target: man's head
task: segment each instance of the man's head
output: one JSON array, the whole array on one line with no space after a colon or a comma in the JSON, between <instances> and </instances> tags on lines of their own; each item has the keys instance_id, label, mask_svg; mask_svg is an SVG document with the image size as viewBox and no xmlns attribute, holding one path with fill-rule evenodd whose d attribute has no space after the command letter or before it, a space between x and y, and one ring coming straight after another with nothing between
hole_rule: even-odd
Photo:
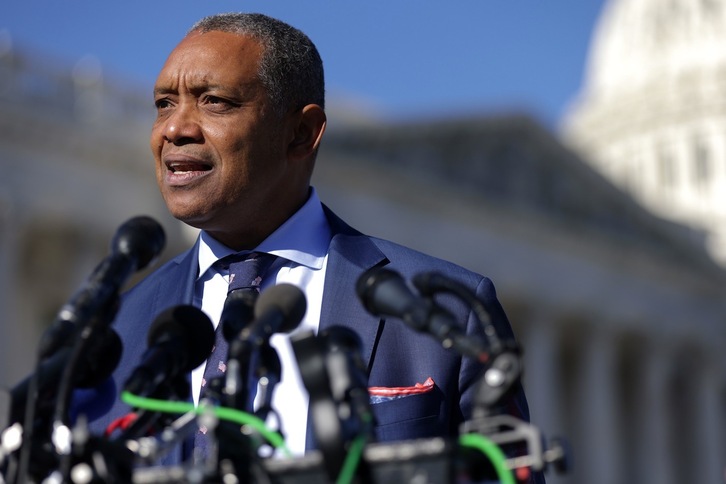
<instances>
[{"instance_id":1,"label":"man's head","mask_svg":"<svg viewBox=\"0 0 726 484\"><path fill-rule=\"evenodd\" d=\"M151 147L156 160L157 181L168 208L175 217L193 226L204 229L224 244L239 250L253 248L295 212L306 200L316 154L326 123L322 105L324 94L321 63L315 47L302 33L283 23L261 15L227 14L206 18L195 25L169 56L157 79L154 92L157 116L151 135Z\"/></svg>"},{"instance_id":2,"label":"man's head","mask_svg":"<svg viewBox=\"0 0 726 484\"><path fill-rule=\"evenodd\" d=\"M263 46L263 51L258 75L273 103L283 112L310 104L315 104L324 109L324 76L322 60L314 44L304 33L281 21L261 14L229 13L206 17L195 24L188 32L200 32L219 31L252 37Z\"/></svg>"}]
</instances>

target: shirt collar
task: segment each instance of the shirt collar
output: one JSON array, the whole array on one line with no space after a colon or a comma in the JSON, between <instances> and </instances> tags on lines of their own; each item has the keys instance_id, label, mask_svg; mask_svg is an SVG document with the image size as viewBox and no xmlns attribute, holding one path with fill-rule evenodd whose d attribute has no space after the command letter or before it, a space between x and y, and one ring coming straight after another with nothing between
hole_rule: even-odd
<instances>
[{"instance_id":1,"label":"shirt collar","mask_svg":"<svg viewBox=\"0 0 726 484\"><path fill-rule=\"evenodd\" d=\"M312 269L318 269L322 268L331 238L331 230L316 191L312 186L309 198L303 206L252 251L269 253L297 264L306 266ZM198 239L199 278L219 259L236 252L214 239L203 230Z\"/></svg>"}]
</instances>

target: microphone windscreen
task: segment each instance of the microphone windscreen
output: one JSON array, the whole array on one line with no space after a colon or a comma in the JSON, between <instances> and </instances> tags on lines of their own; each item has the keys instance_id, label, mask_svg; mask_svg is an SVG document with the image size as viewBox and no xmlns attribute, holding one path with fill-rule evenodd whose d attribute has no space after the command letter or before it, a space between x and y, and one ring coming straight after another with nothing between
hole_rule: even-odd
<instances>
[{"instance_id":1,"label":"microphone windscreen","mask_svg":"<svg viewBox=\"0 0 726 484\"><path fill-rule=\"evenodd\" d=\"M356 285L356 291L366 310L375 315L388 315L400 317L407 313L416 301L416 297L406 283L402 276L396 272L387 269L373 268L363 273L359 278Z\"/></svg>"},{"instance_id":2,"label":"microphone windscreen","mask_svg":"<svg viewBox=\"0 0 726 484\"><path fill-rule=\"evenodd\" d=\"M98 385L111 375L116 368L121 358L123 350L123 344L118 334L110 328L102 337L100 344L96 347L91 348L87 354L83 357L83 363L77 374L77 380L73 383L80 388L92 388Z\"/></svg>"},{"instance_id":3,"label":"microphone windscreen","mask_svg":"<svg viewBox=\"0 0 726 484\"><path fill-rule=\"evenodd\" d=\"M298 326L305 314L307 307L306 299L304 293L295 285L283 283L270 287L260 295L255 307L255 318L261 318L271 312L278 311L282 316L283 320L281 326L274 332L288 333Z\"/></svg>"},{"instance_id":4,"label":"microphone windscreen","mask_svg":"<svg viewBox=\"0 0 726 484\"><path fill-rule=\"evenodd\" d=\"M70 406L70 418L72 423L75 423L78 417L83 414L89 423L103 416L110 411L115 402L117 394L117 389L113 378L108 377L101 384L93 388L85 389L76 389L72 394L72 402Z\"/></svg>"},{"instance_id":5,"label":"microphone windscreen","mask_svg":"<svg viewBox=\"0 0 726 484\"><path fill-rule=\"evenodd\" d=\"M138 216L127 221L119 227L111 242L111 249L113 253L121 254L134 261L136 266L136 270L140 270L145 267L161 253L165 244L165 234L163 229L160 224L150 217L146 216Z\"/></svg>"},{"instance_id":6,"label":"microphone windscreen","mask_svg":"<svg viewBox=\"0 0 726 484\"><path fill-rule=\"evenodd\" d=\"M327 348L331 350L340 350L347 353L361 352L362 347L362 341L358 333L349 328L341 326L334 325L320 333L320 338L324 341Z\"/></svg>"},{"instance_id":7,"label":"microphone windscreen","mask_svg":"<svg viewBox=\"0 0 726 484\"><path fill-rule=\"evenodd\" d=\"M202 310L190 305L179 305L167 309L158 315L151 325L147 335L147 345L151 347L173 339L182 346L178 350L179 354L185 355L185 363L183 371L191 371L205 361L212 351L215 341L214 328L210 320Z\"/></svg>"},{"instance_id":8,"label":"microphone windscreen","mask_svg":"<svg viewBox=\"0 0 726 484\"><path fill-rule=\"evenodd\" d=\"M247 327L254 318L254 310L257 299L259 295L258 291L242 290L237 290L230 293L226 298L219 322L221 326L223 336L226 341L230 341L237 337L242 330Z\"/></svg>"}]
</instances>

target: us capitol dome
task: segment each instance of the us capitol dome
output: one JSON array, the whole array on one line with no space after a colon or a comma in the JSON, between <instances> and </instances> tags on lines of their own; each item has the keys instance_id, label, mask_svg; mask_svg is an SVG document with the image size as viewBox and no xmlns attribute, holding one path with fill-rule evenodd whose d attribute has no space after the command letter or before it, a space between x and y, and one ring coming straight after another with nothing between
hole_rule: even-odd
<instances>
[{"instance_id":1,"label":"us capitol dome","mask_svg":"<svg viewBox=\"0 0 726 484\"><path fill-rule=\"evenodd\" d=\"M598 26L594 31L588 64L582 88L563 120L562 138L596 169L658 216L690 226L695 232L705 232L709 253L723 265L726 261L726 0L612 0L604 5Z\"/></svg>"}]
</instances>

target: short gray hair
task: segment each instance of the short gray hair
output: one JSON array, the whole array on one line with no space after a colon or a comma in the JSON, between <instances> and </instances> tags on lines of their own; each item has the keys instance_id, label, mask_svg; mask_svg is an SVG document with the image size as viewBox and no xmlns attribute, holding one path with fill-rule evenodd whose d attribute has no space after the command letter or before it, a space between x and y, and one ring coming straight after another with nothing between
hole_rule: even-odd
<instances>
[{"instance_id":1,"label":"short gray hair","mask_svg":"<svg viewBox=\"0 0 726 484\"><path fill-rule=\"evenodd\" d=\"M263 48L258 75L272 103L281 115L291 109L297 110L308 104L317 104L324 109L325 93L323 64L317 49L309 37L299 30L281 21L262 14L252 13L225 13L205 17L192 26L188 33L219 31L248 36L259 42Z\"/></svg>"}]
</instances>

